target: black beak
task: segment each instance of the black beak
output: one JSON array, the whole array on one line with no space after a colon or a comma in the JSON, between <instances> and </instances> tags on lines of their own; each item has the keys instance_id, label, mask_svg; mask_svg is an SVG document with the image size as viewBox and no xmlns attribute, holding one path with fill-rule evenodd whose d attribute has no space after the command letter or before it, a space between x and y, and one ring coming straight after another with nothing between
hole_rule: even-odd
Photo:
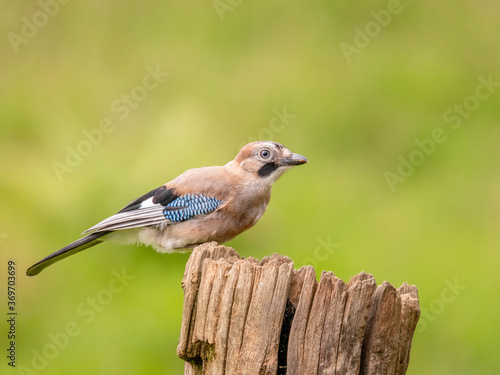
<instances>
[{"instance_id":1,"label":"black beak","mask_svg":"<svg viewBox=\"0 0 500 375\"><path fill-rule=\"evenodd\" d=\"M280 159L280 164L284 166L293 166L308 163L308 159L307 158L303 156L298 154L292 153L293 154L289 157L283 158Z\"/></svg>"}]
</instances>

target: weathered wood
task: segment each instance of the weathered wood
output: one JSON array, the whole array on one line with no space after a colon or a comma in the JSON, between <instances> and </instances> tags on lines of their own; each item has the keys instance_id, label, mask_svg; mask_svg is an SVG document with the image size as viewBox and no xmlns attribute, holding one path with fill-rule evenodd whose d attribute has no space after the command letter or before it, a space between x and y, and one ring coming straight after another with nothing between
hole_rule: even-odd
<instances>
[{"instance_id":1,"label":"weathered wood","mask_svg":"<svg viewBox=\"0 0 500 375\"><path fill-rule=\"evenodd\" d=\"M405 283L397 290L386 281L377 288L373 276L363 272L351 278L347 285L331 272L323 272L318 283L314 269L309 265L295 271L289 258L276 254L258 261L252 258L243 259L233 249L210 243L195 248L187 264L182 285L185 297L178 356L186 361L185 374L195 375L204 374L297 374L404 374L407 368L413 335L420 313L416 288Z\"/></svg>"},{"instance_id":2,"label":"weathered wood","mask_svg":"<svg viewBox=\"0 0 500 375\"><path fill-rule=\"evenodd\" d=\"M408 367L411 347L412 339L420 314L420 310L418 298L418 289L413 285L409 285L405 281L398 290L401 297L402 308L401 309L400 328L398 350L398 361L396 374L405 374Z\"/></svg>"},{"instance_id":3,"label":"weathered wood","mask_svg":"<svg viewBox=\"0 0 500 375\"><path fill-rule=\"evenodd\" d=\"M289 261L280 265L280 259L273 259L259 266L254 289L251 297L251 301L245 323L243 338L239 356L237 373L246 374L275 374L277 370L277 355L282 322L293 268L293 264Z\"/></svg>"},{"instance_id":4,"label":"weathered wood","mask_svg":"<svg viewBox=\"0 0 500 375\"><path fill-rule=\"evenodd\" d=\"M214 246L214 243L199 245L192 254L187 262L182 283L184 294L183 319L182 319L180 339L177 351L179 357L185 359L193 357L192 351L193 349L189 341L192 336L196 315L196 310L195 310L201 278L203 264L206 259L218 259L222 258L226 259L232 257L240 257L234 249L222 246Z\"/></svg>"},{"instance_id":5,"label":"weathered wood","mask_svg":"<svg viewBox=\"0 0 500 375\"><path fill-rule=\"evenodd\" d=\"M333 273L323 273L321 278L312 303L305 336L304 341L304 354L303 369L298 373L307 374L316 374L318 370L319 359L323 337L324 327L326 315L329 310L330 301L333 290L333 283L332 279Z\"/></svg>"},{"instance_id":6,"label":"weathered wood","mask_svg":"<svg viewBox=\"0 0 500 375\"><path fill-rule=\"evenodd\" d=\"M396 370L397 364L399 341L399 330L401 310L401 299L396 289L385 280L382 285L379 285L373 296L371 310L363 344L363 354L361 364L361 374L394 374Z\"/></svg>"},{"instance_id":7,"label":"weathered wood","mask_svg":"<svg viewBox=\"0 0 500 375\"><path fill-rule=\"evenodd\" d=\"M376 287L375 281L372 275L363 272L352 277L349 282L347 289L347 297L345 306L339 346L337 357L336 370L336 374L358 374L360 365L362 344L372 300L371 298Z\"/></svg>"},{"instance_id":8,"label":"weathered wood","mask_svg":"<svg viewBox=\"0 0 500 375\"><path fill-rule=\"evenodd\" d=\"M322 342L320 352L318 373L326 375L335 374L336 372L336 363L340 342L340 336L342 329L342 325L347 295L347 285L340 279L331 274L332 284L333 282L330 304L327 311L323 328Z\"/></svg>"},{"instance_id":9,"label":"weathered wood","mask_svg":"<svg viewBox=\"0 0 500 375\"><path fill-rule=\"evenodd\" d=\"M287 375L301 375L304 367L305 351L305 339L308 321L313 300L317 287L316 275L312 266L306 266L300 269L296 274L299 279L295 283L295 287L300 289L300 293L298 297L295 314L292 322L288 346L287 367Z\"/></svg>"}]
</instances>

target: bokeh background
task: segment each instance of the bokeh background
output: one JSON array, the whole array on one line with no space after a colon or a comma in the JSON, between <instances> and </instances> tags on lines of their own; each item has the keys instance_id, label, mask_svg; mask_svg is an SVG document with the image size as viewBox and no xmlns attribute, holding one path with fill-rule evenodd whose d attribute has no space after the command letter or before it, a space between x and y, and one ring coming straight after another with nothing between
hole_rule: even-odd
<instances>
[{"instance_id":1,"label":"bokeh background","mask_svg":"<svg viewBox=\"0 0 500 375\"><path fill-rule=\"evenodd\" d=\"M408 374L499 374L498 362L500 179L499 147L500 85L499 3L494 1L310 1L302 3L228 0L196 2L70 1L23 1L2 4L0 66L0 185L1 311L6 311L6 260L15 259L18 272L17 299L17 369L10 369L2 355L1 372L53 374L181 374L184 364L176 355L183 299L181 281L188 254L160 255L149 248L103 244L66 260L29 279L23 275L28 266L79 237L79 233L118 210L128 202L193 167L224 164L235 156L242 144L258 139L273 139L308 157L311 163L289 172L276 183L268 211L254 228L228 243L243 255L260 258L275 251L290 256L298 267L312 263L318 272L332 270L345 281L362 270L373 274L379 284L386 280L397 286L405 281L418 286L422 315L414 339ZM125 272L129 280L118 293L109 292L115 273ZM7 348L6 312L0 319L2 352ZM151 70L160 72L154 89L153 81L142 82ZM439 132L441 144L425 142ZM60 337L59 348L54 352L51 338ZM75 335L66 341L61 333L68 329ZM108 133L95 134L104 121ZM94 145L87 142L86 131L94 135ZM427 154L421 153L417 142L426 144Z\"/></svg>"}]
</instances>

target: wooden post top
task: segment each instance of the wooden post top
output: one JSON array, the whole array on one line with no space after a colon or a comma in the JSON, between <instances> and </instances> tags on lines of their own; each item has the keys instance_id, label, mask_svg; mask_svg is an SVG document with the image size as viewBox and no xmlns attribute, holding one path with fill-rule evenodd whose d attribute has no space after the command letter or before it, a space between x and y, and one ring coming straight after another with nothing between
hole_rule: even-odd
<instances>
[{"instance_id":1,"label":"wooden post top","mask_svg":"<svg viewBox=\"0 0 500 375\"><path fill-rule=\"evenodd\" d=\"M187 263L182 284L184 291L184 304L180 338L177 352L179 357L186 361L185 374L283 374L292 375L315 374L405 374L408 365L413 334L420 314L417 288L404 283L398 290L386 281L377 287L374 276L363 272L352 277L347 284L330 272L323 272L318 283L313 266L305 266L296 271L290 258L276 253L259 261L253 258L242 258L234 249L208 242L195 248Z\"/></svg>"}]
</instances>

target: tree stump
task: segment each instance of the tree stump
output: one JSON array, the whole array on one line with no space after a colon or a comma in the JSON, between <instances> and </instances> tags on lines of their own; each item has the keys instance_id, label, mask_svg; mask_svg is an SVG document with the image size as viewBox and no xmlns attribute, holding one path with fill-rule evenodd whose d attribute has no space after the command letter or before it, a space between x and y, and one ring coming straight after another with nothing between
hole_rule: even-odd
<instances>
[{"instance_id":1,"label":"tree stump","mask_svg":"<svg viewBox=\"0 0 500 375\"><path fill-rule=\"evenodd\" d=\"M187 263L183 279L184 301L181 331L177 354L186 361L184 375L280 374L294 375L315 374L405 374L408 365L413 334L420 314L417 288L404 283L398 290L386 281L377 287L374 276L363 272L353 276L347 285L331 272L323 272L318 283L313 266L305 266L297 270L293 269L293 261L276 253L259 261L253 258L243 259L234 249L208 242L195 248Z\"/></svg>"}]
</instances>

